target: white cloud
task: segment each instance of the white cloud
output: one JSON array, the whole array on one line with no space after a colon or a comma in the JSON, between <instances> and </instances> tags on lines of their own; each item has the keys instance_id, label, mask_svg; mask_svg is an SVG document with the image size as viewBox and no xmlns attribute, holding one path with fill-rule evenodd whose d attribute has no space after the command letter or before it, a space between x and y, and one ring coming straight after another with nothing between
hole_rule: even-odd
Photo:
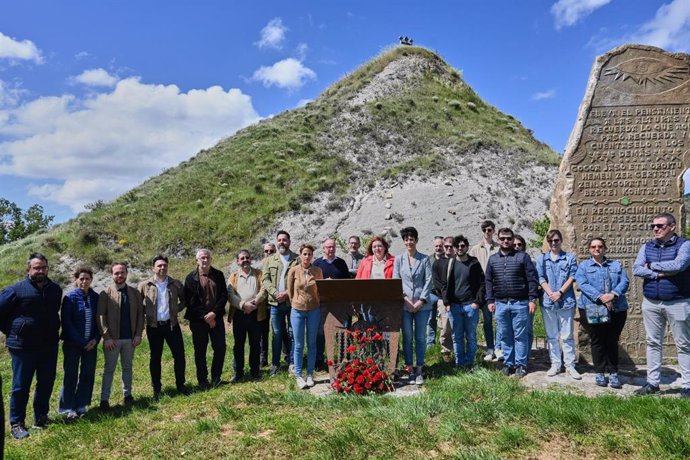
<instances>
[{"instance_id":1,"label":"white cloud","mask_svg":"<svg viewBox=\"0 0 690 460\"><path fill-rule=\"evenodd\" d=\"M89 53L85 51L82 51L78 53L73 57L77 60L81 60L90 57L90 55Z\"/></svg>"},{"instance_id":2,"label":"white cloud","mask_svg":"<svg viewBox=\"0 0 690 460\"><path fill-rule=\"evenodd\" d=\"M538 101L542 100L551 99L555 97L556 95L556 90L554 89L550 89L545 91L534 93L532 96L532 100Z\"/></svg>"},{"instance_id":3,"label":"white cloud","mask_svg":"<svg viewBox=\"0 0 690 460\"><path fill-rule=\"evenodd\" d=\"M261 81L265 87L276 86L280 88L284 88L292 91L300 88L309 80L316 78L316 73L307 67L300 61L294 58L288 58L277 62L271 66L263 66L256 70L253 75L253 80Z\"/></svg>"},{"instance_id":4,"label":"white cloud","mask_svg":"<svg viewBox=\"0 0 690 460\"><path fill-rule=\"evenodd\" d=\"M299 43L295 51L300 61L304 61L305 60L308 49L308 45L305 43Z\"/></svg>"},{"instance_id":5,"label":"white cloud","mask_svg":"<svg viewBox=\"0 0 690 460\"><path fill-rule=\"evenodd\" d=\"M0 110L0 173L34 179L29 194L42 199L69 206L79 212L85 204L100 199L109 200L138 184L143 180L185 160L201 149L213 146L218 140L259 119L249 96L236 89L225 90L217 86L182 93L176 85L145 84L135 77L118 81L114 89L81 98L71 95L38 98L11 109Z\"/></svg>"},{"instance_id":6,"label":"white cloud","mask_svg":"<svg viewBox=\"0 0 690 460\"><path fill-rule=\"evenodd\" d=\"M297 103L295 107L296 108L300 108L305 106L309 103L313 101L313 99L309 99L307 98L305 99L300 99Z\"/></svg>"},{"instance_id":7,"label":"white cloud","mask_svg":"<svg viewBox=\"0 0 690 460\"><path fill-rule=\"evenodd\" d=\"M572 26L582 19L594 12L596 10L608 4L612 0L558 0L551 8L551 12L554 17L556 29Z\"/></svg>"},{"instance_id":8,"label":"white cloud","mask_svg":"<svg viewBox=\"0 0 690 460\"><path fill-rule=\"evenodd\" d=\"M285 35L288 29L283 24L281 18L274 18L268 22L268 23L261 31L261 37L259 41L254 44L260 48L268 48L281 49L285 39Z\"/></svg>"},{"instance_id":9,"label":"white cloud","mask_svg":"<svg viewBox=\"0 0 690 460\"><path fill-rule=\"evenodd\" d=\"M641 26L635 33L625 38L625 42L631 42L654 46L675 51L682 51L686 52L690 50L690 0L674 0L669 3L662 5L657 11L655 17Z\"/></svg>"},{"instance_id":10,"label":"white cloud","mask_svg":"<svg viewBox=\"0 0 690 460\"><path fill-rule=\"evenodd\" d=\"M89 86L114 87L118 80L117 78L111 75L105 70L101 68L86 70L79 75L71 78L72 82L83 84Z\"/></svg>"},{"instance_id":11,"label":"white cloud","mask_svg":"<svg viewBox=\"0 0 690 460\"><path fill-rule=\"evenodd\" d=\"M26 92L19 84L11 84L5 81L0 80L0 117L2 116L2 108L12 107L16 106ZM3 123L2 118L0 118L0 125Z\"/></svg>"},{"instance_id":12,"label":"white cloud","mask_svg":"<svg viewBox=\"0 0 690 460\"><path fill-rule=\"evenodd\" d=\"M43 58L41 52L32 41L28 40L19 41L0 32L0 58L3 58L13 60L23 60L32 61L38 64L43 63Z\"/></svg>"}]
</instances>

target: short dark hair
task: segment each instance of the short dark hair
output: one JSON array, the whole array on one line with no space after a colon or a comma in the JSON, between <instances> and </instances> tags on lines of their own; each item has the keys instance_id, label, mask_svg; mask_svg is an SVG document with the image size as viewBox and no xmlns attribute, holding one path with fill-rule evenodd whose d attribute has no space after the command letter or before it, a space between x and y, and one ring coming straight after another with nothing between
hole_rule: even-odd
<instances>
[{"instance_id":1,"label":"short dark hair","mask_svg":"<svg viewBox=\"0 0 690 460\"><path fill-rule=\"evenodd\" d=\"M155 266L156 262L160 260L162 260L166 262L167 265L169 262L168 258L165 256L159 254L152 259L152 266Z\"/></svg>"},{"instance_id":2,"label":"short dark hair","mask_svg":"<svg viewBox=\"0 0 690 460\"><path fill-rule=\"evenodd\" d=\"M525 249L526 249L527 244L525 238L518 234L514 234L514 240L519 240L522 244Z\"/></svg>"},{"instance_id":3,"label":"short dark hair","mask_svg":"<svg viewBox=\"0 0 690 460\"><path fill-rule=\"evenodd\" d=\"M416 240L418 241L419 237L418 236L418 232L416 228L409 226L411 227L406 227L400 230L400 235L403 240L404 240L411 236L412 237Z\"/></svg>"},{"instance_id":4,"label":"short dark hair","mask_svg":"<svg viewBox=\"0 0 690 460\"><path fill-rule=\"evenodd\" d=\"M674 216L672 214L668 213L659 213L653 217L653 221L654 220L661 218L665 218L667 222L667 224L676 224L676 220Z\"/></svg>"},{"instance_id":5,"label":"short dark hair","mask_svg":"<svg viewBox=\"0 0 690 460\"><path fill-rule=\"evenodd\" d=\"M82 265L77 267L73 274L74 280L78 279L81 273L85 273L89 274L92 279L93 277L93 270L90 266L84 265Z\"/></svg>"},{"instance_id":6,"label":"short dark hair","mask_svg":"<svg viewBox=\"0 0 690 460\"><path fill-rule=\"evenodd\" d=\"M557 235L562 242L563 238L561 231L557 229L553 229L548 231L546 236L547 240L552 239L555 235L556 237Z\"/></svg>"},{"instance_id":7,"label":"short dark hair","mask_svg":"<svg viewBox=\"0 0 690 460\"><path fill-rule=\"evenodd\" d=\"M453 246L456 248L458 248L460 243L463 242L468 246L469 246L469 242L467 238L463 235L458 235L453 238Z\"/></svg>"},{"instance_id":8,"label":"short dark hair","mask_svg":"<svg viewBox=\"0 0 690 460\"><path fill-rule=\"evenodd\" d=\"M353 235L348 237L348 243L352 238L353 240L353 238L357 240L357 242L361 244L361 240L359 236L355 235Z\"/></svg>"},{"instance_id":9,"label":"short dark hair","mask_svg":"<svg viewBox=\"0 0 690 460\"><path fill-rule=\"evenodd\" d=\"M492 221L490 220L486 220L481 223L481 227L482 231L486 229L487 228L491 228L495 229L495 223Z\"/></svg>"},{"instance_id":10,"label":"short dark hair","mask_svg":"<svg viewBox=\"0 0 690 460\"><path fill-rule=\"evenodd\" d=\"M594 237L590 239L587 244L587 249L589 249L589 248L594 241L601 241L604 247L604 249L608 249L605 240L601 237Z\"/></svg>"},{"instance_id":11,"label":"short dark hair","mask_svg":"<svg viewBox=\"0 0 690 460\"><path fill-rule=\"evenodd\" d=\"M288 240L291 240L290 234L287 231L283 230L279 230L276 235L276 238L282 234L287 236Z\"/></svg>"},{"instance_id":12,"label":"short dark hair","mask_svg":"<svg viewBox=\"0 0 690 460\"><path fill-rule=\"evenodd\" d=\"M514 233L512 229L507 227L502 227L504 228L499 229L497 234L498 234L499 238L501 234L505 234L506 233L510 234L511 237L514 237Z\"/></svg>"},{"instance_id":13,"label":"short dark hair","mask_svg":"<svg viewBox=\"0 0 690 460\"><path fill-rule=\"evenodd\" d=\"M119 265L125 267L125 271L128 272L128 266L126 262L114 262L113 264L112 262L110 269L112 275L113 269L114 267Z\"/></svg>"},{"instance_id":14,"label":"short dark hair","mask_svg":"<svg viewBox=\"0 0 690 460\"><path fill-rule=\"evenodd\" d=\"M302 254L300 253L305 249L309 249L313 253L315 252L315 248L311 244L305 243L299 247L299 249L298 254Z\"/></svg>"},{"instance_id":15,"label":"short dark hair","mask_svg":"<svg viewBox=\"0 0 690 460\"><path fill-rule=\"evenodd\" d=\"M36 259L42 260L43 261L47 264L48 264L48 260L45 255L39 252L34 252L29 255L29 256L27 260L27 267L30 267L31 263L31 260Z\"/></svg>"}]
</instances>

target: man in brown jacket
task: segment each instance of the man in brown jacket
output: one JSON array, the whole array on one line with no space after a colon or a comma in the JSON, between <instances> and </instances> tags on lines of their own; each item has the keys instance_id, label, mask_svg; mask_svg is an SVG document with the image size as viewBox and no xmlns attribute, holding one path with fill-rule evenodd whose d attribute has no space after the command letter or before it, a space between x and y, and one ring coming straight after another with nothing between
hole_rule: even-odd
<instances>
[{"instance_id":1,"label":"man in brown jacket","mask_svg":"<svg viewBox=\"0 0 690 460\"><path fill-rule=\"evenodd\" d=\"M146 322L146 330L150 348L150 361L149 366L153 390L154 400L158 400L162 389L161 378L161 364L164 342L167 342L173 357L176 386L179 393L185 395L190 394L185 385L185 374L186 364L184 346L182 334L178 320L178 313L186 307L183 286L180 281L168 276L168 258L159 254L153 260L152 268L153 276L139 284L138 289L143 299Z\"/></svg>"},{"instance_id":2,"label":"man in brown jacket","mask_svg":"<svg viewBox=\"0 0 690 460\"><path fill-rule=\"evenodd\" d=\"M128 272L126 263L117 262L111 266L113 284L100 293L98 304L97 313L98 326L104 341L104 348L105 362L102 383L100 409L105 410L109 409L109 399L113 377L119 355L121 358L121 364L122 380L125 404L131 404L134 400L132 393L132 369L134 350L141 342L144 325L144 312L141 294L134 288L126 284Z\"/></svg>"},{"instance_id":3,"label":"man in brown jacket","mask_svg":"<svg viewBox=\"0 0 690 460\"><path fill-rule=\"evenodd\" d=\"M266 305L267 293L262 287L262 272L251 267L251 256L248 250L242 249L237 256L237 263L240 268L230 274L228 282L228 295L230 303L230 310L227 321L232 322L234 341L233 353L234 357L234 371L233 384L238 382L244 377L244 354L246 337L249 336L249 360L251 376L254 380L260 378L260 322L268 317Z\"/></svg>"}]
</instances>

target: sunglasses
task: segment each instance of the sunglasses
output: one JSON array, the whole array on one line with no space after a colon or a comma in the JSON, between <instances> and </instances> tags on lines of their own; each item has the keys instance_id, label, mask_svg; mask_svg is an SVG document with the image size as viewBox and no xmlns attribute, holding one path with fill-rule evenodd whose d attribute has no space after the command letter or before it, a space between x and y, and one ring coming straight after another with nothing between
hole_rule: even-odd
<instances>
[{"instance_id":1,"label":"sunglasses","mask_svg":"<svg viewBox=\"0 0 690 460\"><path fill-rule=\"evenodd\" d=\"M560 243L561 241L560 239L556 238L554 239L547 239L547 242L551 244L553 244Z\"/></svg>"},{"instance_id":2,"label":"sunglasses","mask_svg":"<svg viewBox=\"0 0 690 460\"><path fill-rule=\"evenodd\" d=\"M271 249L267 250L264 250L264 253L267 254L272 254L276 252L275 250L270 250Z\"/></svg>"},{"instance_id":3,"label":"sunglasses","mask_svg":"<svg viewBox=\"0 0 690 460\"><path fill-rule=\"evenodd\" d=\"M456 247L461 248L465 248L468 246L464 243L461 243Z\"/></svg>"},{"instance_id":4,"label":"sunglasses","mask_svg":"<svg viewBox=\"0 0 690 460\"><path fill-rule=\"evenodd\" d=\"M523 243L519 242L515 242L514 245L514 247L523 247L524 245Z\"/></svg>"},{"instance_id":5,"label":"sunglasses","mask_svg":"<svg viewBox=\"0 0 690 460\"><path fill-rule=\"evenodd\" d=\"M502 237L497 238L501 241L511 241L515 238L511 236L512 237L505 236L503 237Z\"/></svg>"},{"instance_id":6,"label":"sunglasses","mask_svg":"<svg viewBox=\"0 0 690 460\"><path fill-rule=\"evenodd\" d=\"M653 224L655 223L650 224L650 230L660 229L664 229L670 224Z\"/></svg>"},{"instance_id":7,"label":"sunglasses","mask_svg":"<svg viewBox=\"0 0 690 460\"><path fill-rule=\"evenodd\" d=\"M486 228L482 230L485 234L486 233L494 232L494 229L490 227Z\"/></svg>"}]
</instances>

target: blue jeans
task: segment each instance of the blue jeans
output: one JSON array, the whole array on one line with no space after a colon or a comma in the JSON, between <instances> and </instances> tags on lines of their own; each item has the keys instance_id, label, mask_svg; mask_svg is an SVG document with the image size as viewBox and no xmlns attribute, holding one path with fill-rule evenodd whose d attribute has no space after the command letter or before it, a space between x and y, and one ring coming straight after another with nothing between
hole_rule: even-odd
<instances>
[{"instance_id":1,"label":"blue jeans","mask_svg":"<svg viewBox=\"0 0 690 460\"><path fill-rule=\"evenodd\" d=\"M474 364L477 347L477 328L479 317L479 311L472 308L471 303L465 304L451 304L449 319L451 325L453 338L453 346L455 357L456 365L461 366L470 366Z\"/></svg>"},{"instance_id":2,"label":"blue jeans","mask_svg":"<svg viewBox=\"0 0 690 460\"><path fill-rule=\"evenodd\" d=\"M426 329L429 317L431 313L431 309L418 311L413 313L403 309L402 327L403 345L404 358L406 366L413 366L413 361L412 344L414 339L415 344L416 366L424 366L426 347Z\"/></svg>"},{"instance_id":3,"label":"blue jeans","mask_svg":"<svg viewBox=\"0 0 690 460\"><path fill-rule=\"evenodd\" d=\"M485 337L487 349L493 349L495 348L493 327L492 314L488 309L487 303L481 307L483 319L483 329ZM500 334L497 334L497 339L500 340ZM498 322L499 320L497 316L497 328L499 327Z\"/></svg>"},{"instance_id":4,"label":"blue jeans","mask_svg":"<svg viewBox=\"0 0 690 460\"><path fill-rule=\"evenodd\" d=\"M291 365L293 362L293 334L290 322L290 314L291 308L284 301L276 306L271 306L270 320L273 331L272 342L272 365L276 367L280 365L280 357L283 341L286 336L289 340L289 350L286 355L286 359Z\"/></svg>"},{"instance_id":5,"label":"blue jeans","mask_svg":"<svg viewBox=\"0 0 690 460\"><path fill-rule=\"evenodd\" d=\"M528 308L528 300L512 300L504 302L496 300L496 315L501 327L502 341L504 357L504 365L509 368L517 367L521 366L526 368L528 359L528 346L530 330L530 316Z\"/></svg>"},{"instance_id":6,"label":"blue jeans","mask_svg":"<svg viewBox=\"0 0 690 460\"><path fill-rule=\"evenodd\" d=\"M79 344L71 342L63 342L63 366L64 374L63 385L60 396L58 411L60 413L67 413L70 411L74 411L78 413L85 413L87 407L91 402L93 392L97 360L98 352L98 346L89 351Z\"/></svg>"},{"instance_id":7,"label":"blue jeans","mask_svg":"<svg viewBox=\"0 0 690 460\"><path fill-rule=\"evenodd\" d=\"M10 398L10 424L24 423L31 384L34 374L36 375L36 384L33 401L34 419L49 415L49 403L56 375L56 371L58 351L58 344L34 350L27 350L9 349L12 362L12 386Z\"/></svg>"},{"instance_id":8,"label":"blue jeans","mask_svg":"<svg viewBox=\"0 0 690 460\"><path fill-rule=\"evenodd\" d=\"M430 292L429 297L429 301L432 306L431 313L428 320L427 333L427 337L426 341L427 345L434 345L436 341L436 331L438 323L437 321L438 309L438 296Z\"/></svg>"},{"instance_id":9,"label":"blue jeans","mask_svg":"<svg viewBox=\"0 0 690 460\"><path fill-rule=\"evenodd\" d=\"M319 307L312 310L306 311L292 309L290 316L293 329L294 341L294 350L293 359L295 376L299 377L302 373L303 355L305 343L305 329L306 331L307 361L307 376L313 375L315 369L317 333L319 327L321 315Z\"/></svg>"}]
</instances>

